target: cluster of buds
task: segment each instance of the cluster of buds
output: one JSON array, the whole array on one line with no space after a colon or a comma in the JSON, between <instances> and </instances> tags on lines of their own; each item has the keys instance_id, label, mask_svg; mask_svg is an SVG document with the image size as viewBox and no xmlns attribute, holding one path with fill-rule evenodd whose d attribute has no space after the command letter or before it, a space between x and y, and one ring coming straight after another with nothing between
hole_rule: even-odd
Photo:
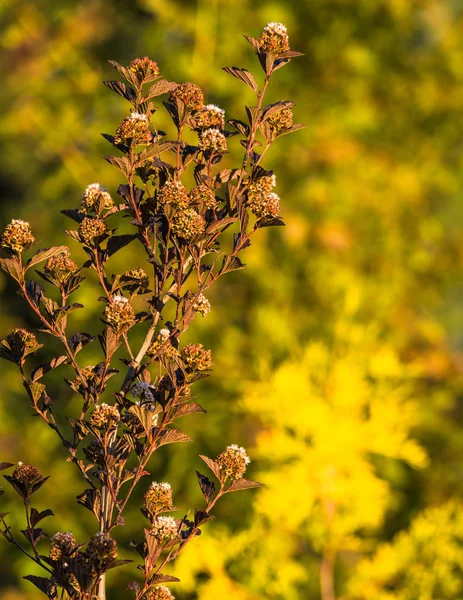
<instances>
[{"instance_id":1,"label":"cluster of buds","mask_svg":"<svg viewBox=\"0 0 463 600\"><path fill-rule=\"evenodd\" d=\"M166 328L162 328L158 333L155 339L149 347L147 352L149 356L153 356L157 354L162 346L162 354L169 359L173 360L178 355L178 351L173 345L170 339L170 331Z\"/></svg>"},{"instance_id":2,"label":"cluster of buds","mask_svg":"<svg viewBox=\"0 0 463 600\"><path fill-rule=\"evenodd\" d=\"M45 262L44 269L45 273L59 283L65 283L78 269L77 264L71 259L69 250L67 249L51 257Z\"/></svg>"},{"instance_id":3,"label":"cluster of buds","mask_svg":"<svg viewBox=\"0 0 463 600\"><path fill-rule=\"evenodd\" d=\"M274 217L278 215L280 211L280 200L278 195L271 191L276 184L275 175L264 176L254 181L249 185L248 194L248 205L257 218L260 218L268 216Z\"/></svg>"},{"instance_id":4,"label":"cluster of buds","mask_svg":"<svg viewBox=\"0 0 463 600\"><path fill-rule=\"evenodd\" d=\"M285 53L290 49L289 40L286 27L280 23L271 22L267 24L263 31L259 40L259 51L262 53L269 53L277 57Z\"/></svg>"},{"instance_id":5,"label":"cluster of buds","mask_svg":"<svg viewBox=\"0 0 463 600\"><path fill-rule=\"evenodd\" d=\"M205 297L203 293L200 293L196 298L194 303L193 306L193 310L199 313L204 317L210 312L211 308L211 306L209 300Z\"/></svg>"},{"instance_id":6,"label":"cluster of buds","mask_svg":"<svg viewBox=\"0 0 463 600\"><path fill-rule=\"evenodd\" d=\"M172 509L173 505L173 500L172 489L169 483L162 482L162 483L153 482L147 491L144 496L144 505L151 513L155 514L159 512Z\"/></svg>"},{"instance_id":7,"label":"cluster of buds","mask_svg":"<svg viewBox=\"0 0 463 600\"><path fill-rule=\"evenodd\" d=\"M241 479L246 471L247 465L251 462L244 448L234 444L229 446L216 458L216 462L218 465L225 478L229 478L233 480Z\"/></svg>"},{"instance_id":8,"label":"cluster of buds","mask_svg":"<svg viewBox=\"0 0 463 600\"><path fill-rule=\"evenodd\" d=\"M155 537L158 541L163 542L169 541L176 538L178 534L178 525L177 521L174 517L168 516L158 516L153 522L151 527L150 534Z\"/></svg>"},{"instance_id":9,"label":"cluster of buds","mask_svg":"<svg viewBox=\"0 0 463 600\"><path fill-rule=\"evenodd\" d=\"M95 439L85 449L84 447L84 452L86 456L91 462L99 464L103 459L105 454L103 446L100 440Z\"/></svg>"},{"instance_id":10,"label":"cluster of buds","mask_svg":"<svg viewBox=\"0 0 463 600\"><path fill-rule=\"evenodd\" d=\"M190 343L181 351L181 358L190 371L201 371L209 369L212 364L212 355L211 350L205 350L202 344L198 344Z\"/></svg>"},{"instance_id":11,"label":"cluster of buds","mask_svg":"<svg viewBox=\"0 0 463 600\"><path fill-rule=\"evenodd\" d=\"M35 335L27 330L20 328L16 328L7 336L5 340L2 340L1 344L11 352L17 359L21 359L41 347L38 343Z\"/></svg>"},{"instance_id":12,"label":"cluster of buds","mask_svg":"<svg viewBox=\"0 0 463 600\"><path fill-rule=\"evenodd\" d=\"M42 478L38 468L32 465L21 463L23 462L18 462L16 467L12 474L12 479L23 484L28 487L31 487L40 482Z\"/></svg>"},{"instance_id":13,"label":"cluster of buds","mask_svg":"<svg viewBox=\"0 0 463 600\"><path fill-rule=\"evenodd\" d=\"M111 563L117 556L117 546L115 541L107 533L99 532L93 536L88 544L85 554L86 557L92 566L97 566L99 571L105 572Z\"/></svg>"},{"instance_id":14,"label":"cluster of buds","mask_svg":"<svg viewBox=\"0 0 463 600\"><path fill-rule=\"evenodd\" d=\"M13 219L10 224L8 224L1 238L0 247L9 252L21 253L26 249L30 248L36 241L32 233L30 224L28 222L18 219Z\"/></svg>"},{"instance_id":15,"label":"cluster of buds","mask_svg":"<svg viewBox=\"0 0 463 600\"><path fill-rule=\"evenodd\" d=\"M197 236L203 233L205 228L205 221L201 215L196 212L193 208L187 208L187 209L177 212L172 219L171 229L174 234L188 242L192 240Z\"/></svg>"},{"instance_id":16,"label":"cluster of buds","mask_svg":"<svg viewBox=\"0 0 463 600\"><path fill-rule=\"evenodd\" d=\"M200 185L192 189L189 194L190 198L190 204L193 205L210 209L217 207L217 200L214 191L205 184L200 184Z\"/></svg>"},{"instance_id":17,"label":"cluster of buds","mask_svg":"<svg viewBox=\"0 0 463 600\"><path fill-rule=\"evenodd\" d=\"M168 587L163 585L158 585L148 590L148 591L143 598L146 600L175 600L175 598Z\"/></svg>"},{"instance_id":18,"label":"cluster of buds","mask_svg":"<svg viewBox=\"0 0 463 600\"><path fill-rule=\"evenodd\" d=\"M82 196L81 203L81 210L84 212L94 210L99 213L103 209L110 209L115 205L111 196L107 191L106 188L98 183L94 183L87 186Z\"/></svg>"},{"instance_id":19,"label":"cluster of buds","mask_svg":"<svg viewBox=\"0 0 463 600\"><path fill-rule=\"evenodd\" d=\"M171 92L170 99L171 102L178 100L182 102L188 110L198 110L202 108L204 101L203 93L200 87L192 83L187 82L187 83L180 84Z\"/></svg>"},{"instance_id":20,"label":"cluster of buds","mask_svg":"<svg viewBox=\"0 0 463 600\"><path fill-rule=\"evenodd\" d=\"M95 244L101 237L107 233L108 229L107 225L104 220L97 217L85 217L81 223L80 223L78 231L81 241L89 246Z\"/></svg>"},{"instance_id":21,"label":"cluster of buds","mask_svg":"<svg viewBox=\"0 0 463 600\"><path fill-rule=\"evenodd\" d=\"M112 406L105 403L101 403L103 404L96 405L92 412L90 416L90 424L97 428L104 429L108 429L116 426L119 422L120 418L120 414L118 409L116 406Z\"/></svg>"},{"instance_id":22,"label":"cluster of buds","mask_svg":"<svg viewBox=\"0 0 463 600\"><path fill-rule=\"evenodd\" d=\"M161 205L170 204L176 208L182 209L187 208L190 204L190 198L187 190L181 182L177 180L168 180L161 188L158 195L158 200Z\"/></svg>"},{"instance_id":23,"label":"cluster of buds","mask_svg":"<svg viewBox=\"0 0 463 600\"><path fill-rule=\"evenodd\" d=\"M272 134L276 136L290 129L293 125L293 114L290 108L285 108L272 114L268 117L267 122L270 127Z\"/></svg>"},{"instance_id":24,"label":"cluster of buds","mask_svg":"<svg viewBox=\"0 0 463 600\"><path fill-rule=\"evenodd\" d=\"M77 544L73 534L70 532L64 533L58 532L52 536L50 540L51 544L49 555L51 560L56 561L63 559L72 558L78 551Z\"/></svg>"},{"instance_id":25,"label":"cluster of buds","mask_svg":"<svg viewBox=\"0 0 463 600\"><path fill-rule=\"evenodd\" d=\"M225 111L217 106L212 104L210 104L203 107L195 116L195 125L197 129L204 129L213 128L223 130L225 126Z\"/></svg>"},{"instance_id":26,"label":"cluster of buds","mask_svg":"<svg viewBox=\"0 0 463 600\"><path fill-rule=\"evenodd\" d=\"M135 74L139 82L149 81L159 76L160 72L159 68L156 62L152 60L145 56L145 57L133 59L127 68Z\"/></svg>"},{"instance_id":27,"label":"cluster of buds","mask_svg":"<svg viewBox=\"0 0 463 600\"><path fill-rule=\"evenodd\" d=\"M131 390L132 396L144 400L151 402L155 402L154 394L155 388L151 384L144 382L140 381L135 384Z\"/></svg>"},{"instance_id":28,"label":"cluster of buds","mask_svg":"<svg viewBox=\"0 0 463 600\"><path fill-rule=\"evenodd\" d=\"M106 321L117 334L134 324L135 318L135 312L128 299L121 295L115 295L107 305L105 308L104 315Z\"/></svg>"},{"instance_id":29,"label":"cluster of buds","mask_svg":"<svg viewBox=\"0 0 463 600\"><path fill-rule=\"evenodd\" d=\"M117 144L128 144L132 143L134 145L149 144L152 140L152 135L149 126L148 118L145 114L134 112L132 112L130 116L125 118L117 129L115 134L114 141Z\"/></svg>"},{"instance_id":30,"label":"cluster of buds","mask_svg":"<svg viewBox=\"0 0 463 600\"><path fill-rule=\"evenodd\" d=\"M203 152L213 152L221 154L227 152L227 142L226 138L222 132L215 128L211 128L205 130L201 132L200 136L199 147Z\"/></svg>"}]
</instances>

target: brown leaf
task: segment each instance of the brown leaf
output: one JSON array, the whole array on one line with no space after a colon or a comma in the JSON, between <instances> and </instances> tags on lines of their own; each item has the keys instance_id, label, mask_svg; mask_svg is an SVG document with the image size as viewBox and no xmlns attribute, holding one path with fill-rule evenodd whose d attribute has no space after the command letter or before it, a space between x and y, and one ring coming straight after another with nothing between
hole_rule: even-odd
<instances>
[{"instance_id":1,"label":"brown leaf","mask_svg":"<svg viewBox=\"0 0 463 600\"><path fill-rule=\"evenodd\" d=\"M15 258L0 258L0 267L18 282L20 282L23 277L23 274L21 264L19 260Z\"/></svg>"},{"instance_id":2,"label":"brown leaf","mask_svg":"<svg viewBox=\"0 0 463 600\"><path fill-rule=\"evenodd\" d=\"M177 87L177 83L168 81L164 79L160 79L153 84L149 89L146 96L143 99L143 103L153 98L161 95L171 91Z\"/></svg>"},{"instance_id":3,"label":"brown leaf","mask_svg":"<svg viewBox=\"0 0 463 600\"><path fill-rule=\"evenodd\" d=\"M222 473L220 468L217 462L203 455L200 455L200 457L203 461L217 478L220 481L222 478Z\"/></svg>"},{"instance_id":4,"label":"brown leaf","mask_svg":"<svg viewBox=\"0 0 463 600\"><path fill-rule=\"evenodd\" d=\"M187 435L181 431L177 429L168 429L161 434L158 440L157 446L159 447L166 444L182 442L192 442L193 440Z\"/></svg>"},{"instance_id":5,"label":"brown leaf","mask_svg":"<svg viewBox=\"0 0 463 600\"><path fill-rule=\"evenodd\" d=\"M232 66L233 67L223 67L222 69L236 78L242 81L252 89L257 95L258 91L258 87L256 82L253 76L250 72L245 69L240 68Z\"/></svg>"},{"instance_id":6,"label":"brown leaf","mask_svg":"<svg viewBox=\"0 0 463 600\"><path fill-rule=\"evenodd\" d=\"M227 493L237 491L254 488L262 487L264 484L250 480L242 478L233 481L227 489Z\"/></svg>"}]
</instances>

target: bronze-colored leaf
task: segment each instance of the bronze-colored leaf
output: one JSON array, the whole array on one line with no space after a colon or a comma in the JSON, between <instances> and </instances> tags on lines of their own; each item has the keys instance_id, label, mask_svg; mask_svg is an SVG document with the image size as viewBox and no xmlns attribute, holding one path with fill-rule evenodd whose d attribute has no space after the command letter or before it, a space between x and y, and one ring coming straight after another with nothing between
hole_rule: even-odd
<instances>
[{"instance_id":1,"label":"bronze-colored leaf","mask_svg":"<svg viewBox=\"0 0 463 600\"><path fill-rule=\"evenodd\" d=\"M264 484L242 478L233 481L227 489L227 493L237 491L254 488L262 487Z\"/></svg>"},{"instance_id":2,"label":"bronze-colored leaf","mask_svg":"<svg viewBox=\"0 0 463 600\"><path fill-rule=\"evenodd\" d=\"M25 270L26 271L33 266L54 256L69 249L65 246L56 246L48 249L41 249L37 250L35 254L28 260Z\"/></svg>"}]
</instances>

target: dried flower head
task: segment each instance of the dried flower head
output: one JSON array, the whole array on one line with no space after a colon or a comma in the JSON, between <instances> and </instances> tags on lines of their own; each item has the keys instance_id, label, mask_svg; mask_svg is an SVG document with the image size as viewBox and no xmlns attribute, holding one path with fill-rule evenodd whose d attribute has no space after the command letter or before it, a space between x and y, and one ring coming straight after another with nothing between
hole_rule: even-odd
<instances>
[{"instance_id":1,"label":"dried flower head","mask_svg":"<svg viewBox=\"0 0 463 600\"><path fill-rule=\"evenodd\" d=\"M96 243L98 239L107 233L108 228L104 220L97 217L85 217L81 223L78 230L80 238L82 242L88 245L92 245Z\"/></svg>"},{"instance_id":2,"label":"dried flower head","mask_svg":"<svg viewBox=\"0 0 463 600\"><path fill-rule=\"evenodd\" d=\"M152 513L157 513L164 510L170 510L173 506L173 500L172 489L169 483L162 482L162 483L153 482L145 494L144 499L144 506Z\"/></svg>"},{"instance_id":3,"label":"dried flower head","mask_svg":"<svg viewBox=\"0 0 463 600\"><path fill-rule=\"evenodd\" d=\"M185 187L180 181L174 180L169 180L161 188L158 195L158 200L161 205L170 204L177 208L186 208L190 205L190 200L187 189Z\"/></svg>"},{"instance_id":4,"label":"dried flower head","mask_svg":"<svg viewBox=\"0 0 463 600\"><path fill-rule=\"evenodd\" d=\"M162 353L166 358L173 360L178 355L178 351L173 345L170 339L170 331L166 328L162 328L158 333L155 339L152 343L148 349L147 353L152 356L156 355L162 347L163 348Z\"/></svg>"},{"instance_id":5,"label":"dried flower head","mask_svg":"<svg viewBox=\"0 0 463 600\"><path fill-rule=\"evenodd\" d=\"M162 542L168 541L176 538L178 531L178 525L177 521L174 517L168 516L158 516L154 521L151 528L150 533L157 539Z\"/></svg>"},{"instance_id":6,"label":"dried flower head","mask_svg":"<svg viewBox=\"0 0 463 600\"><path fill-rule=\"evenodd\" d=\"M273 135L278 135L289 129L293 126L293 114L290 108L285 108L272 114L267 120Z\"/></svg>"},{"instance_id":7,"label":"dried flower head","mask_svg":"<svg viewBox=\"0 0 463 600\"><path fill-rule=\"evenodd\" d=\"M179 237L187 241L191 241L196 236L204 232L205 226L205 222L202 216L197 213L193 208L188 208L178 212L174 215L171 228L173 233Z\"/></svg>"},{"instance_id":8,"label":"dried flower head","mask_svg":"<svg viewBox=\"0 0 463 600\"><path fill-rule=\"evenodd\" d=\"M40 347L34 334L22 328L16 328L2 341L2 345L10 350L17 358L21 358L31 353Z\"/></svg>"},{"instance_id":9,"label":"dried flower head","mask_svg":"<svg viewBox=\"0 0 463 600\"><path fill-rule=\"evenodd\" d=\"M203 107L195 116L195 125L197 129L204 129L213 128L223 130L225 126L225 111L219 107L213 104L210 104Z\"/></svg>"},{"instance_id":10,"label":"dried flower head","mask_svg":"<svg viewBox=\"0 0 463 600\"><path fill-rule=\"evenodd\" d=\"M42 478L38 468L32 465L21 463L23 462L18 462L16 467L12 474L12 478L30 487L40 482Z\"/></svg>"},{"instance_id":11,"label":"dried flower head","mask_svg":"<svg viewBox=\"0 0 463 600\"><path fill-rule=\"evenodd\" d=\"M248 199L248 205L257 218L268 217L275 217L279 215L280 211L280 198L276 193L272 192L266 195L262 194L253 196Z\"/></svg>"},{"instance_id":12,"label":"dried flower head","mask_svg":"<svg viewBox=\"0 0 463 600\"><path fill-rule=\"evenodd\" d=\"M78 270L77 264L71 259L69 250L66 249L51 257L47 260L44 266L44 270L46 274L54 278L59 282L63 283L68 280L70 276Z\"/></svg>"},{"instance_id":13,"label":"dried flower head","mask_svg":"<svg viewBox=\"0 0 463 600\"><path fill-rule=\"evenodd\" d=\"M170 101L178 100L184 103L185 107L189 110L198 110L202 108L204 101L203 93L200 87L192 83L187 82L180 84L171 92Z\"/></svg>"},{"instance_id":14,"label":"dried flower head","mask_svg":"<svg viewBox=\"0 0 463 600\"><path fill-rule=\"evenodd\" d=\"M118 409L116 406L112 406L105 403L101 403L103 404L96 405L92 412L90 416L90 424L95 427L102 429L107 429L116 426L119 422L120 418L120 414Z\"/></svg>"},{"instance_id":15,"label":"dried flower head","mask_svg":"<svg viewBox=\"0 0 463 600\"><path fill-rule=\"evenodd\" d=\"M21 253L26 249L30 248L35 243L35 239L32 234L31 227L29 223L25 221L17 219L13 219L10 224L6 227L1 239L0 247L8 251L12 251L17 253Z\"/></svg>"},{"instance_id":16,"label":"dried flower head","mask_svg":"<svg viewBox=\"0 0 463 600\"><path fill-rule=\"evenodd\" d=\"M147 81L151 80L159 75L160 71L157 63L145 56L145 57L133 59L127 68L134 73L137 77L139 81Z\"/></svg>"},{"instance_id":17,"label":"dried flower head","mask_svg":"<svg viewBox=\"0 0 463 600\"><path fill-rule=\"evenodd\" d=\"M197 297L193 305L193 310L200 313L204 318L210 311L211 307L209 300L203 295L205 294L200 293Z\"/></svg>"},{"instance_id":18,"label":"dried flower head","mask_svg":"<svg viewBox=\"0 0 463 600\"><path fill-rule=\"evenodd\" d=\"M115 541L107 533L99 532L92 537L89 542L86 551L86 556L91 560L95 560L98 562L106 561L113 558L117 557L117 546Z\"/></svg>"},{"instance_id":19,"label":"dried flower head","mask_svg":"<svg viewBox=\"0 0 463 600\"><path fill-rule=\"evenodd\" d=\"M200 184L200 185L192 189L189 194L190 198L190 204L193 205L203 206L209 209L217 207L217 202L216 197L214 191L204 184Z\"/></svg>"},{"instance_id":20,"label":"dried flower head","mask_svg":"<svg viewBox=\"0 0 463 600\"><path fill-rule=\"evenodd\" d=\"M289 40L286 27L280 23L271 22L267 24L262 33L259 42L259 50L263 53L270 53L276 56L283 54L290 49Z\"/></svg>"},{"instance_id":21,"label":"dried flower head","mask_svg":"<svg viewBox=\"0 0 463 600\"><path fill-rule=\"evenodd\" d=\"M208 151L218 153L223 153L227 151L227 142L226 138L222 132L217 129L210 128L212 129L207 129L201 132L200 135L199 147L203 152Z\"/></svg>"},{"instance_id":22,"label":"dried flower head","mask_svg":"<svg viewBox=\"0 0 463 600\"><path fill-rule=\"evenodd\" d=\"M146 600L175 600L175 598L168 587L163 585L158 585L148 591L143 598Z\"/></svg>"},{"instance_id":23,"label":"dried flower head","mask_svg":"<svg viewBox=\"0 0 463 600\"><path fill-rule=\"evenodd\" d=\"M229 446L217 457L216 461L220 468L225 478L229 478L233 480L242 478L246 470L248 464L251 462L244 448L234 444Z\"/></svg>"},{"instance_id":24,"label":"dried flower head","mask_svg":"<svg viewBox=\"0 0 463 600\"><path fill-rule=\"evenodd\" d=\"M142 381L138 381L133 387L131 391L133 397L138 398L152 402L155 400L154 395L155 388L150 384Z\"/></svg>"},{"instance_id":25,"label":"dried flower head","mask_svg":"<svg viewBox=\"0 0 463 600\"><path fill-rule=\"evenodd\" d=\"M152 141L152 136L149 125L148 117L142 113L132 112L130 116L125 118L117 129L114 140L115 144L131 144L135 145L148 144Z\"/></svg>"},{"instance_id":26,"label":"dried flower head","mask_svg":"<svg viewBox=\"0 0 463 600\"><path fill-rule=\"evenodd\" d=\"M49 555L50 559L54 561L57 561L63 558L67 559L73 557L77 552L77 544L73 534L70 532L64 533L58 532L52 536L50 540L51 544Z\"/></svg>"},{"instance_id":27,"label":"dried flower head","mask_svg":"<svg viewBox=\"0 0 463 600\"><path fill-rule=\"evenodd\" d=\"M202 344L196 344L192 343L184 347L181 353L182 360L191 371L202 371L210 368L212 364L212 355L211 350L205 350Z\"/></svg>"},{"instance_id":28,"label":"dried flower head","mask_svg":"<svg viewBox=\"0 0 463 600\"><path fill-rule=\"evenodd\" d=\"M106 188L98 183L94 183L87 186L82 196L81 203L81 211L86 212L92 210L96 210L98 212L103 209L109 209L113 207L114 203L111 195L107 192Z\"/></svg>"},{"instance_id":29,"label":"dried flower head","mask_svg":"<svg viewBox=\"0 0 463 600\"><path fill-rule=\"evenodd\" d=\"M135 318L135 312L128 299L121 295L114 295L105 309L104 314L105 319L111 327L117 334L134 324Z\"/></svg>"}]
</instances>

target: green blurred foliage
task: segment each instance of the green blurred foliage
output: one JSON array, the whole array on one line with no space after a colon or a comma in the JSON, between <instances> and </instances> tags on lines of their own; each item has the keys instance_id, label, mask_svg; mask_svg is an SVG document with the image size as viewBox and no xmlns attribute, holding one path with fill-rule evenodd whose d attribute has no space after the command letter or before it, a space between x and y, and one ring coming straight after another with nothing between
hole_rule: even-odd
<instances>
[{"instance_id":1,"label":"green blurred foliage","mask_svg":"<svg viewBox=\"0 0 463 600\"><path fill-rule=\"evenodd\" d=\"M100 132L112 132L125 114L123 103L100 83L114 76L108 58L127 64L133 57L147 55L158 62L165 78L201 84L208 100L223 107L229 117L244 118L243 103L252 103L252 92L219 69L234 64L259 74L260 67L241 34L257 36L269 20L287 24L292 47L306 54L275 74L268 100L294 99L296 121L308 124L306 130L281 139L269 153L265 166L275 169L287 228L261 232L244 256L248 268L224 279L211 295L212 313L189 331L189 337L213 349L215 372L198 390L210 415L194 417L184 427L196 443L167 449L151 466L154 479L171 481L180 507L201 503L193 469L200 467L195 455L220 452L224 440L245 445L256 458L250 473L270 483L264 492L241 494L218 507L217 519L180 563L183 581L178 600L211 600L219 595L237 600L319 598L319 570L327 533L320 511L319 482L308 465L324 447L353 458L345 474L353 516L360 514L368 493L381 500L376 514L339 524L329 539L336 539L335 589L347 599L358 581L368 582L378 599L395 568L389 556L405 551L410 565L430 569L416 542L416 524L386 551L381 545L408 528L417 512L463 494L462 378L463 322L462 306L463 128L463 8L457 0L300 0L273 1L219 0L50 1L3 0L0 4L2 62L0 68L1 227L14 217L29 220L42 245L69 243L62 229L70 225L58 210L78 205L83 188L97 180L116 193L119 172L100 159L109 149ZM2 460L34 462L58 484L44 501L60 516L48 524L83 537L95 526L73 500L82 488L57 441L30 413L17 375L3 363L0 393L0 452ZM333 373L340 367L348 406L384 396L384 429L379 418L372 442L353 454L353 441L331 432L330 420L316 420L315 406L333 402L320 377L315 391L299 382L318 369ZM0 543L0 591L4 600L39 598L21 575L32 571L22 557ZM16 326L36 326L16 295L12 284L1 275L1 336ZM281 505L292 460L302 463L292 482L301 495L295 521L285 519ZM75 313L76 332L93 310L93 325L98 327L97 283L91 279L78 298L89 310ZM395 422L428 461L402 455L387 439ZM119 531L122 558L130 557L127 543L143 522L136 505L126 518L131 526ZM125 598L129 572L110 577L110 598ZM449 582L444 595L437 587L422 598L460 598L461 584ZM396 386L400 380L405 401L414 403L413 420L398 407ZM22 527L22 517L10 494L5 504L15 528ZM423 517L438 525L441 513L430 510ZM134 267L145 259L129 246ZM63 392L62 405L72 412L72 399ZM278 394L286 419L278 420ZM333 424L343 416L331 405ZM372 478L363 493L362 472ZM114 273L128 267L114 259ZM371 568L358 560L373 555ZM271 400L271 411L264 411L266 396ZM357 435L365 435L361 417ZM325 444L311 444L313 436Z\"/></svg>"}]
</instances>

